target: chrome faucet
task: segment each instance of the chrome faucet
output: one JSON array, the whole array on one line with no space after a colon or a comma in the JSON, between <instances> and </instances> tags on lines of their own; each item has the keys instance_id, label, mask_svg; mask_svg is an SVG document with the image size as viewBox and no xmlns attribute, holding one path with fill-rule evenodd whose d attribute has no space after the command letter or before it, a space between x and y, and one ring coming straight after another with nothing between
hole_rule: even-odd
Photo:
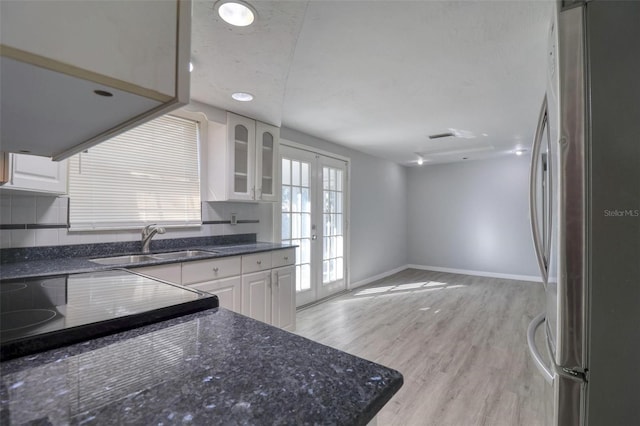
<instances>
[{"instance_id":1,"label":"chrome faucet","mask_svg":"<svg viewBox=\"0 0 640 426\"><path fill-rule=\"evenodd\" d=\"M160 227L155 224L152 224L147 226L142 229L142 253L149 253L151 240L156 233L160 234L164 234L166 231L164 227Z\"/></svg>"}]
</instances>

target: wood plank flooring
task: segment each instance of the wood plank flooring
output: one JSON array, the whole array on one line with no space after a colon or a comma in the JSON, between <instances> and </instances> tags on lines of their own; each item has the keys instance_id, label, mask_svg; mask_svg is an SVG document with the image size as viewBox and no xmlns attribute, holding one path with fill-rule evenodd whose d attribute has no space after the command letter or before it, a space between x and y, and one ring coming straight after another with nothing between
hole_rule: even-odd
<instances>
[{"instance_id":1,"label":"wood plank flooring","mask_svg":"<svg viewBox=\"0 0 640 426\"><path fill-rule=\"evenodd\" d=\"M543 395L545 383L529 357L526 340L527 325L544 308L544 294L540 283L536 283L408 269L344 295L298 312L296 333L327 345L399 370L404 376L404 386L378 414L378 425L492 425L542 425L544 416Z\"/></svg>"}]
</instances>

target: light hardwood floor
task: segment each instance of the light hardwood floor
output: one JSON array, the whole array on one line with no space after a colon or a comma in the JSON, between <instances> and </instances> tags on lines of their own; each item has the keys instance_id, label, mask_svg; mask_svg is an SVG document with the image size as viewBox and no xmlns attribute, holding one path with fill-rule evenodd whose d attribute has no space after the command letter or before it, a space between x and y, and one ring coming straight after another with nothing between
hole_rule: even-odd
<instances>
[{"instance_id":1,"label":"light hardwood floor","mask_svg":"<svg viewBox=\"0 0 640 426\"><path fill-rule=\"evenodd\" d=\"M527 324L543 309L543 291L540 283L536 283L408 269L344 295L298 312L297 317L297 333L313 340L396 369L404 375L404 386L378 414L378 425L492 425L543 425L543 389L545 384L529 357L526 339Z\"/></svg>"}]
</instances>

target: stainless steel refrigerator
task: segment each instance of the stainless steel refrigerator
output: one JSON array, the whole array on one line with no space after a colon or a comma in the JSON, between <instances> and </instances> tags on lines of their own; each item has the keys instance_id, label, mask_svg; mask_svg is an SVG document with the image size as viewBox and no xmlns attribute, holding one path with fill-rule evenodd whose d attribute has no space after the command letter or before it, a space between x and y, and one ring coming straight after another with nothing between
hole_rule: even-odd
<instances>
[{"instance_id":1,"label":"stainless steel refrigerator","mask_svg":"<svg viewBox=\"0 0 640 426\"><path fill-rule=\"evenodd\" d=\"M529 326L528 341L532 359L547 381L546 404L546 425L640 425L640 1L565 1L558 4L549 35L547 70L548 81L532 151L530 207L533 238L546 296L546 309Z\"/></svg>"}]
</instances>

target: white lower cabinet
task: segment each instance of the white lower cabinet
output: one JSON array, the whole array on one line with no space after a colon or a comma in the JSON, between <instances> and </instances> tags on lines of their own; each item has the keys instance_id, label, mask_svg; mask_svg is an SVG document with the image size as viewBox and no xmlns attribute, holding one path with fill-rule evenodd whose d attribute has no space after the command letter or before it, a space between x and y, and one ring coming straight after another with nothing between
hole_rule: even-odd
<instances>
[{"instance_id":1,"label":"white lower cabinet","mask_svg":"<svg viewBox=\"0 0 640 426\"><path fill-rule=\"evenodd\" d=\"M295 330L296 307L295 306L295 266L289 266L272 270L271 274L272 290L271 302L272 304L272 325L291 331Z\"/></svg>"},{"instance_id":2,"label":"white lower cabinet","mask_svg":"<svg viewBox=\"0 0 640 426\"><path fill-rule=\"evenodd\" d=\"M135 272L165 281L186 286L217 295L221 307L269 324L291 331L295 330L295 249L289 249L213 259L198 260L187 262L137 268L131 269Z\"/></svg>"},{"instance_id":3,"label":"white lower cabinet","mask_svg":"<svg viewBox=\"0 0 640 426\"><path fill-rule=\"evenodd\" d=\"M172 263L163 265L134 268L133 271L157 279L175 284L181 284L181 263Z\"/></svg>"},{"instance_id":4,"label":"white lower cabinet","mask_svg":"<svg viewBox=\"0 0 640 426\"><path fill-rule=\"evenodd\" d=\"M189 285L189 287L214 294L219 297L219 306L232 311L240 313L242 310L242 280L240 276L195 284Z\"/></svg>"},{"instance_id":5,"label":"white lower cabinet","mask_svg":"<svg viewBox=\"0 0 640 426\"><path fill-rule=\"evenodd\" d=\"M271 270L248 274L242 276L242 313L254 319L271 324L272 305L271 298Z\"/></svg>"}]
</instances>

